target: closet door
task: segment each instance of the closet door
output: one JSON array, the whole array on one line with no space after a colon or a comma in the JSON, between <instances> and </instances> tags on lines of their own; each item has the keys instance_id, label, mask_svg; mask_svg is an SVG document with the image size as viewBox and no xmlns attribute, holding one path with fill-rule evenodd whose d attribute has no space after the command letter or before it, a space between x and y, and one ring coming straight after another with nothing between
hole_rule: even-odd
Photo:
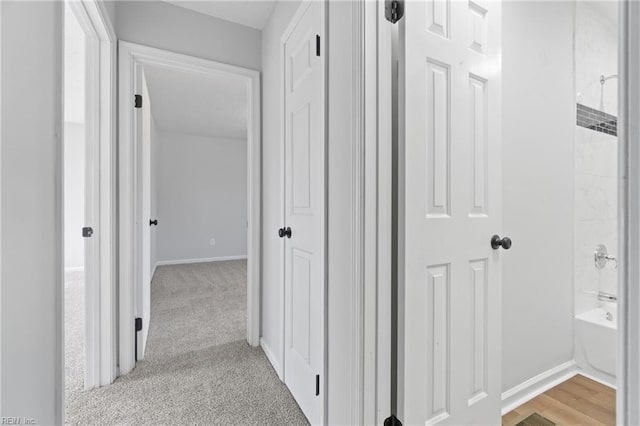
<instances>
[{"instance_id":1,"label":"closet door","mask_svg":"<svg viewBox=\"0 0 640 426\"><path fill-rule=\"evenodd\" d=\"M285 237L285 325L284 380L303 411L312 424L323 424L324 366L325 210L324 73L323 57L319 55L323 21L323 3L313 1L301 6L306 8L284 44L285 96L285 226L287 231Z\"/></svg>"}]
</instances>

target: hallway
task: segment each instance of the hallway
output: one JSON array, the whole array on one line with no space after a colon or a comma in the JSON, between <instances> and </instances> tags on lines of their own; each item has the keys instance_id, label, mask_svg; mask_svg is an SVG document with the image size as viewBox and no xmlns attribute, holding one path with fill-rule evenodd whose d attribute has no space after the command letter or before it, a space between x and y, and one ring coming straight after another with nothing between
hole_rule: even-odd
<instances>
[{"instance_id":1,"label":"hallway","mask_svg":"<svg viewBox=\"0 0 640 426\"><path fill-rule=\"evenodd\" d=\"M280 381L260 348L251 348L246 342L246 260L229 261L165 266L158 267L151 285L151 321L145 359L139 362L131 374L117 379L112 385L75 395L75 399L67 402L67 424L307 424L306 420L284 384Z\"/></svg>"}]
</instances>

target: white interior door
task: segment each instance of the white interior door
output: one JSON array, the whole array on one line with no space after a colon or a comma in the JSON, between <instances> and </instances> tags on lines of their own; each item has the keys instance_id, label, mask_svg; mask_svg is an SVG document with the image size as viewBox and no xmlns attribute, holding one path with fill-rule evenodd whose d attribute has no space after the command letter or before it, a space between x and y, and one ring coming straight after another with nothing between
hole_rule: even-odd
<instances>
[{"instance_id":1,"label":"white interior door","mask_svg":"<svg viewBox=\"0 0 640 426\"><path fill-rule=\"evenodd\" d=\"M151 114L149 92L144 72L140 72L140 85L142 97L142 106L139 110L139 129L138 133L140 142L138 146L139 160L138 175L138 186L139 190L137 199L138 205L138 228L140 235L141 246L138 251L140 255L138 272L139 278L136 294L136 316L142 318L142 330L137 333L137 359L142 361L145 352L150 320L150 286L151 282L150 263L151 240L150 236L151 204Z\"/></svg>"},{"instance_id":2,"label":"white interior door","mask_svg":"<svg viewBox=\"0 0 640 426\"><path fill-rule=\"evenodd\" d=\"M500 111L501 63L501 6L499 2L430 0L405 2L405 16L400 22L400 42L404 49L400 76L401 171L400 254L400 289L399 418L405 424L499 425L501 410L501 294L500 251L491 248L491 237L501 231L501 168L500 157L501 135Z\"/></svg>"},{"instance_id":3,"label":"white interior door","mask_svg":"<svg viewBox=\"0 0 640 426\"><path fill-rule=\"evenodd\" d=\"M306 9L284 44L285 96L285 227L291 228L291 237L285 237L285 324L284 380L311 424L323 424L324 388L324 299L325 279L324 254L325 216L324 81L324 71L322 58L319 54L318 37L322 35L323 9L321 2L307 2Z\"/></svg>"}]
</instances>

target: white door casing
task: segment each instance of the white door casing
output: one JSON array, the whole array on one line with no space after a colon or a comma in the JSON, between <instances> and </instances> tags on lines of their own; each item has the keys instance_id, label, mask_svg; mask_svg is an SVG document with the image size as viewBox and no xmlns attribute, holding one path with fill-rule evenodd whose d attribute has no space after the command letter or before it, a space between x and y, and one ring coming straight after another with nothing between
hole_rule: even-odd
<instances>
[{"instance_id":1,"label":"white door casing","mask_svg":"<svg viewBox=\"0 0 640 426\"><path fill-rule=\"evenodd\" d=\"M86 391L100 385L100 310L95 308L100 305L100 242L103 233L100 224L100 139L99 82L99 66L97 68L99 47L97 38L93 32L85 12L80 4L75 4L72 8L85 33L85 94L84 98L85 118L84 128L85 140L84 146L85 152L84 191L84 227L92 227L92 236L84 239L84 273L85 349L85 368L84 387Z\"/></svg>"},{"instance_id":2,"label":"white door casing","mask_svg":"<svg viewBox=\"0 0 640 426\"><path fill-rule=\"evenodd\" d=\"M324 424L324 327L325 271L325 172L324 68L323 57L319 55L318 36L322 42L323 28L323 4L319 2L309 2L300 7L305 8L293 30L284 41L285 105L285 225L293 230L290 238L285 237L285 325L284 380L304 413L312 424Z\"/></svg>"},{"instance_id":3,"label":"white door casing","mask_svg":"<svg viewBox=\"0 0 640 426\"><path fill-rule=\"evenodd\" d=\"M115 181L112 180L114 166L115 108L115 33L106 15L106 11L101 3L93 0L67 2L84 33L86 42L85 73L85 199L84 226L93 228L93 235L84 241L85 308L85 367L84 388L89 389L111 383L116 375L115 302L115 285L113 281L115 270L115 254L112 249L113 245L115 219L113 210Z\"/></svg>"},{"instance_id":4,"label":"white door casing","mask_svg":"<svg viewBox=\"0 0 640 426\"><path fill-rule=\"evenodd\" d=\"M499 2L431 0L405 3L405 16L401 21L400 42L404 47L400 84L401 168L400 242L399 395L399 417L403 424L499 424L501 401L501 252L490 248L491 236L501 232L501 110L501 6Z\"/></svg>"}]
</instances>

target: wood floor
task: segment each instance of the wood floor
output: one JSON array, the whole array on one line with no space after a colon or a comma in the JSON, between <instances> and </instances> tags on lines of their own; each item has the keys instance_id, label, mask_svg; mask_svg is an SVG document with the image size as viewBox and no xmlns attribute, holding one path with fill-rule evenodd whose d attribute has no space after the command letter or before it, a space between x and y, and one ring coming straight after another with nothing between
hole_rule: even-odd
<instances>
[{"instance_id":1,"label":"wood floor","mask_svg":"<svg viewBox=\"0 0 640 426\"><path fill-rule=\"evenodd\" d=\"M580 375L577 375L508 413L502 417L502 426L514 426L534 412L539 414L558 425L615 425L615 390Z\"/></svg>"}]
</instances>

